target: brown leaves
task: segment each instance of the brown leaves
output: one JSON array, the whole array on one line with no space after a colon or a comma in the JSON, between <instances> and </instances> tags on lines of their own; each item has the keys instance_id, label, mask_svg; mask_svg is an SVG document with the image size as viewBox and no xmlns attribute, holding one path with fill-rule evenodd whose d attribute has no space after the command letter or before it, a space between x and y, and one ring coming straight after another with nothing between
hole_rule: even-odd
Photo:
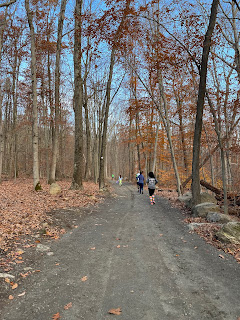
<instances>
[{"instance_id":1,"label":"brown leaves","mask_svg":"<svg viewBox=\"0 0 240 320\"><path fill-rule=\"evenodd\" d=\"M89 277L85 276L81 278L81 281L84 282L88 280L88 278Z\"/></svg>"},{"instance_id":2,"label":"brown leaves","mask_svg":"<svg viewBox=\"0 0 240 320\"><path fill-rule=\"evenodd\" d=\"M64 310L67 310L72 307L72 302L68 303L68 304L64 306Z\"/></svg>"},{"instance_id":3,"label":"brown leaves","mask_svg":"<svg viewBox=\"0 0 240 320\"><path fill-rule=\"evenodd\" d=\"M43 191L34 192L31 179L18 179L16 184L15 180L3 181L0 190L0 201L1 205L0 212L0 247L8 254L11 249L10 257L14 264L20 264L24 262L21 256L24 252L22 249L16 249L19 244L22 234L30 236L39 232L43 235L41 236L57 239L66 231L51 225L51 218L46 213L53 209L57 209L71 207L82 207L92 203L100 202L102 198L98 190L98 186L93 183L84 184L84 191L78 190L69 190L71 181L60 181L58 182L62 189L62 193L56 196L49 195L49 185L43 181L41 184L43 188ZM27 243L23 243L25 248L32 246ZM92 197L87 196L91 193ZM9 266L6 266L6 271Z\"/></svg>"},{"instance_id":4,"label":"brown leaves","mask_svg":"<svg viewBox=\"0 0 240 320\"><path fill-rule=\"evenodd\" d=\"M17 288L18 286L17 282L16 284L15 282L12 286L12 288L13 290Z\"/></svg>"},{"instance_id":5,"label":"brown leaves","mask_svg":"<svg viewBox=\"0 0 240 320\"><path fill-rule=\"evenodd\" d=\"M121 315L122 311L121 308L117 308L115 309L111 309L107 312L110 314L119 315Z\"/></svg>"},{"instance_id":6,"label":"brown leaves","mask_svg":"<svg viewBox=\"0 0 240 320\"><path fill-rule=\"evenodd\" d=\"M52 318L53 320L57 320L60 319L60 313L59 312L55 314L54 314Z\"/></svg>"}]
</instances>

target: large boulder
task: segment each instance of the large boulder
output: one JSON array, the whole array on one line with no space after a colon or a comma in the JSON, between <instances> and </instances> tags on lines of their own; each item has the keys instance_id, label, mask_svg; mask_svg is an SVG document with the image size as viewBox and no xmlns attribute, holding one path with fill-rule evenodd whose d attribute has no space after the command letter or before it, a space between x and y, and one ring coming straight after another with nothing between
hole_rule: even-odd
<instances>
[{"instance_id":1,"label":"large boulder","mask_svg":"<svg viewBox=\"0 0 240 320\"><path fill-rule=\"evenodd\" d=\"M193 207L192 202L192 194L189 190L189 192L187 192L183 195L178 198L179 201L185 204L186 207L191 208ZM200 203L207 203L205 202L213 203L217 204L217 201L214 195L210 194L206 192L202 192L200 195Z\"/></svg>"},{"instance_id":2,"label":"large boulder","mask_svg":"<svg viewBox=\"0 0 240 320\"><path fill-rule=\"evenodd\" d=\"M206 218L207 214L210 212L219 212L220 210L219 206L214 203L204 202L206 203L201 203L197 205L192 208L192 213L194 217L201 217Z\"/></svg>"},{"instance_id":3,"label":"large boulder","mask_svg":"<svg viewBox=\"0 0 240 320\"><path fill-rule=\"evenodd\" d=\"M213 222L224 223L233 222L234 220L235 219L230 216L226 214L224 214L217 212L208 212L207 216L206 217L207 221L209 222Z\"/></svg>"},{"instance_id":4,"label":"large boulder","mask_svg":"<svg viewBox=\"0 0 240 320\"><path fill-rule=\"evenodd\" d=\"M240 222L229 222L223 226L221 230L219 230L216 234L216 238L221 241L225 243L227 243L240 244Z\"/></svg>"},{"instance_id":5,"label":"large boulder","mask_svg":"<svg viewBox=\"0 0 240 320\"><path fill-rule=\"evenodd\" d=\"M185 206L187 207L191 207L192 192L191 194L191 192L187 192L181 196L178 197L178 201L181 201L179 202L184 203Z\"/></svg>"},{"instance_id":6,"label":"large boulder","mask_svg":"<svg viewBox=\"0 0 240 320\"><path fill-rule=\"evenodd\" d=\"M210 194L206 192L202 192L200 195L200 202L203 203L208 202L217 204L217 198L216 200L215 195Z\"/></svg>"},{"instance_id":7,"label":"large boulder","mask_svg":"<svg viewBox=\"0 0 240 320\"><path fill-rule=\"evenodd\" d=\"M56 195L61 192L61 188L57 183L53 183L50 185L50 189L49 191L51 195Z\"/></svg>"}]
</instances>

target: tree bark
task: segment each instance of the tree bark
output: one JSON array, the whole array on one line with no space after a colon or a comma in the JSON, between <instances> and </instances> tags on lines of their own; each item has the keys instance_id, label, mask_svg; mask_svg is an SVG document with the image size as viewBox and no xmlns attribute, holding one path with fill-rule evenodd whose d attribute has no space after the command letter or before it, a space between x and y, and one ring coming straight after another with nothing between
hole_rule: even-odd
<instances>
[{"instance_id":1,"label":"tree bark","mask_svg":"<svg viewBox=\"0 0 240 320\"><path fill-rule=\"evenodd\" d=\"M115 59L115 55L116 49L114 44L111 53L110 63L109 74L107 85L106 94L106 102L104 119L103 130L101 145L100 161L99 172L99 187L100 191L105 185L104 173L105 161L106 150L107 138L107 129L109 112L110 104L111 83L112 81L113 70Z\"/></svg>"},{"instance_id":2,"label":"tree bark","mask_svg":"<svg viewBox=\"0 0 240 320\"><path fill-rule=\"evenodd\" d=\"M31 68L32 90L32 131L33 139L32 137L33 145L33 182L35 190L37 190L41 189L40 181L39 176L39 169L38 146L38 120L37 97L37 89L36 66L36 53L35 38L35 34L33 22L33 14L29 6L29 0L25 0L25 7L27 14L31 40Z\"/></svg>"},{"instance_id":3,"label":"tree bark","mask_svg":"<svg viewBox=\"0 0 240 320\"><path fill-rule=\"evenodd\" d=\"M193 145L193 151L192 174L192 187L193 205L200 203L200 175L199 171L200 157L200 150L201 140L202 124L203 112L206 89L207 69L208 64L208 60L211 44L211 40L215 25L216 21L217 11L219 3L219 0L213 0L211 8L211 13L208 28L205 37L203 45L203 49L201 65L200 74L200 79L198 92L197 109L195 124L194 138Z\"/></svg>"},{"instance_id":4,"label":"tree bark","mask_svg":"<svg viewBox=\"0 0 240 320\"><path fill-rule=\"evenodd\" d=\"M62 35L63 25L65 14L66 4L66 0L62 0L61 2L61 6L59 18L58 23L58 28L57 47L56 54L55 77L55 118L53 134L52 160L50 169L49 184L55 182L56 178L56 168L58 151L59 139L59 133L60 111L60 61L61 53Z\"/></svg>"},{"instance_id":5,"label":"tree bark","mask_svg":"<svg viewBox=\"0 0 240 320\"><path fill-rule=\"evenodd\" d=\"M74 162L74 169L72 182L71 189L83 189L83 129L82 118L83 96L83 84L81 72L81 68L82 48L81 44L82 38L82 0L76 0L75 13L75 19L74 42L74 103L75 125L75 139Z\"/></svg>"}]
</instances>

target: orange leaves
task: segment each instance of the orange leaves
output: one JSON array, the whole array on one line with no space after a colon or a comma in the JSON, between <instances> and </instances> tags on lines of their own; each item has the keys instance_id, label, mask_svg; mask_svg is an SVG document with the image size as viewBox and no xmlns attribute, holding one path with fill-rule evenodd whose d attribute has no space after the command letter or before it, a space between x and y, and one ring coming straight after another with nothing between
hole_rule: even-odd
<instances>
[{"instance_id":1,"label":"orange leaves","mask_svg":"<svg viewBox=\"0 0 240 320\"><path fill-rule=\"evenodd\" d=\"M72 302L68 303L68 304L64 306L64 310L67 310L71 308L72 306Z\"/></svg>"},{"instance_id":2,"label":"orange leaves","mask_svg":"<svg viewBox=\"0 0 240 320\"><path fill-rule=\"evenodd\" d=\"M33 188L31 179L18 179L17 183L12 180L2 182L0 193L0 201L1 205L0 212L0 244L2 249L7 253L11 250L10 256L15 265L23 263L22 255L24 251L18 247L21 240L21 235L27 235L30 237L35 233L41 233L42 236L54 239L58 239L61 234L65 233L65 230L57 227L53 227L50 223L51 219L46 213L53 209L57 209L69 207L82 207L92 203L100 202L102 198L98 190L98 186L93 183L84 184L84 190L69 190L70 182L66 181L62 181L58 182L62 189L61 195L53 196L49 194L49 187L44 181L42 184L43 190L36 193ZM21 243L22 248L29 248L33 244ZM15 242L19 243L15 245L15 249L12 249ZM88 194L94 195L90 198ZM40 243L39 239L35 241Z\"/></svg>"},{"instance_id":3,"label":"orange leaves","mask_svg":"<svg viewBox=\"0 0 240 320\"><path fill-rule=\"evenodd\" d=\"M12 288L13 290L17 288L18 286L17 282L16 284L15 282L12 286Z\"/></svg>"},{"instance_id":4,"label":"orange leaves","mask_svg":"<svg viewBox=\"0 0 240 320\"><path fill-rule=\"evenodd\" d=\"M121 308L117 308L115 309L111 309L107 312L110 314L119 315L121 315L122 311Z\"/></svg>"},{"instance_id":5,"label":"orange leaves","mask_svg":"<svg viewBox=\"0 0 240 320\"><path fill-rule=\"evenodd\" d=\"M11 295L9 295L9 300L13 300L15 298Z\"/></svg>"},{"instance_id":6,"label":"orange leaves","mask_svg":"<svg viewBox=\"0 0 240 320\"><path fill-rule=\"evenodd\" d=\"M57 313L52 316L52 320L57 320L61 318L61 317L59 312ZM72 308L72 302L70 302L64 306L64 310L68 310L68 309Z\"/></svg>"},{"instance_id":7,"label":"orange leaves","mask_svg":"<svg viewBox=\"0 0 240 320\"><path fill-rule=\"evenodd\" d=\"M88 278L89 277L85 276L81 278L81 281L84 282L88 280Z\"/></svg>"}]
</instances>

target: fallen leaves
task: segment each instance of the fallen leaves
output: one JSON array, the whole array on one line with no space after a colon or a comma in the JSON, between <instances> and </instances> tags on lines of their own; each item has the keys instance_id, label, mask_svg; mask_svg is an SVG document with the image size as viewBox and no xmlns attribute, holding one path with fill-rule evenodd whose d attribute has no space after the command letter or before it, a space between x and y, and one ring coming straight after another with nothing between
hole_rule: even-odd
<instances>
[{"instance_id":1,"label":"fallen leaves","mask_svg":"<svg viewBox=\"0 0 240 320\"><path fill-rule=\"evenodd\" d=\"M12 288L13 290L17 288L18 286L17 282L16 284L15 282L12 286Z\"/></svg>"},{"instance_id":2,"label":"fallen leaves","mask_svg":"<svg viewBox=\"0 0 240 320\"><path fill-rule=\"evenodd\" d=\"M67 310L72 307L72 302L68 303L68 304L64 306L64 310Z\"/></svg>"},{"instance_id":3,"label":"fallen leaves","mask_svg":"<svg viewBox=\"0 0 240 320\"><path fill-rule=\"evenodd\" d=\"M121 315L122 311L121 308L117 308L115 309L111 309L107 312L110 314L119 315Z\"/></svg>"},{"instance_id":4,"label":"fallen leaves","mask_svg":"<svg viewBox=\"0 0 240 320\"><path fill-rule=\"evenodd\" d=\"M18 297L20 297L24 296L26 292L25 291L20 294L18 294Z\"/></svg>"},{"instance_id":5,"label":"fallen leaves","mask_svg":"<svg viewBox=\"0 0 240 320\"><path fill-rule=\"evenodd\" d=\"M53 320L57 320L60 319L60 313L59 312L55 314L54 314L52 318Z\"/></svg>"},{"instance_id":6,"label":"fallen leaves","mask_svg":"<svg viewBox=\"0 0 240 320\"><path fill-rule=\"evenodd\" d=\"M17 264L24 263L21 256L25 251L18 247L20 243L23 248L30 248L32 243L25 243L31 241L41 242L35 239L31 239L32 235L39 233L44 237L56 239L66 231L62 228L51 225L52 218L46 213L54 209L83 207L89 204L94 204L101 201L102 197L98 189L98 185L90 182L84 184L84 190L70 190L71 181L60 181L58 182L62 189L61 194L55 196L49 195L49 185L43 181L42 184L43 190L38 192L33 191L32 179L18 179L17 182L13 180L3 181L1 185L0 194L0 201L1 205L0 212L0 246L4 253L0 259L0 263L4 270L9 270L9 262L13 261ZM88 194L93 195L93 199L86 195ZM28 235L29 241L23 240Z\"/></svg>"},{"instance_id":7,"label":"fallen leaves","mask_svg":"<svg viewBox=\"0 0 240 320\"><path fill-rule=\"evenodd\" d=\"M219 257L223 259L225 259L225 257L223 255L219 254Z\"/></svg>"},{"instance_id":8,"label":"fallen leaves","mask_svg":"<svg viewBox=\"0 0 240 320\"><path fill-rule=\"evenodd\" d=\"M84 282L88 280L88 278L89 277L85 276L81 278L81 281Z\"/></svg>"},{"instance_id":9,"label":"fallen leaves","mask_svg":"<svg viewBox=\"0 0 240 320\"><path fill-rule=\"evenodd\" d=\"M11 295L9 295L9 300L13 300L15 298Z\"/></svg>"}]
</instances>

